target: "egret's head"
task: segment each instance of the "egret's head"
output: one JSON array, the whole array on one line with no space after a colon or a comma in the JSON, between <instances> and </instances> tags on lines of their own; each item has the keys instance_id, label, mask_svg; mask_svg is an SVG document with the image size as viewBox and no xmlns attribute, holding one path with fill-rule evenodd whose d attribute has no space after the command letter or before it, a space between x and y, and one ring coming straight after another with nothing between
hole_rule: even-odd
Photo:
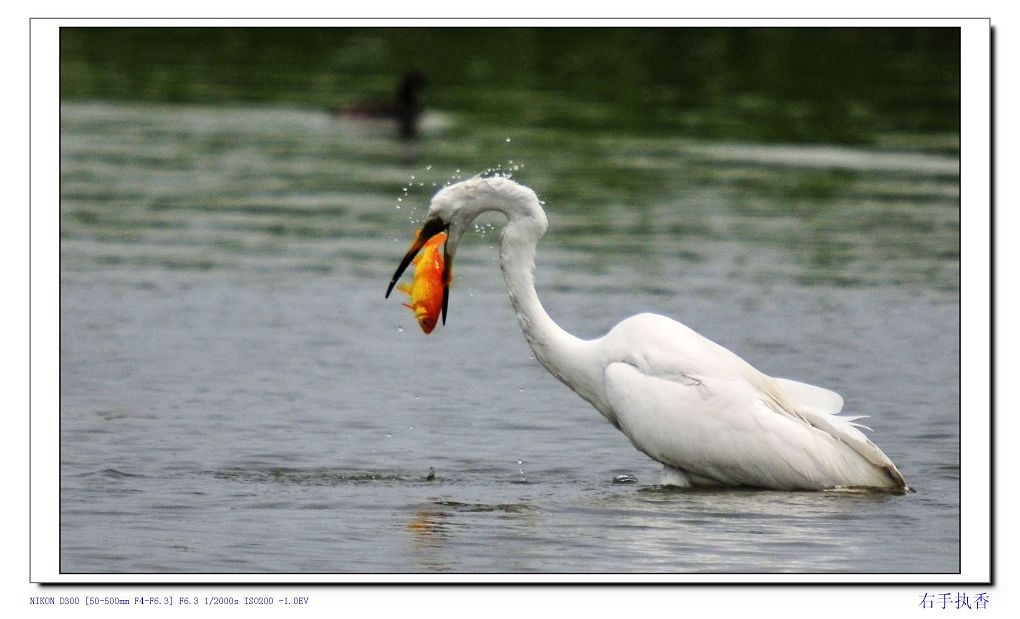
<instances>
[{"instance_id":1,"label":"egret's head","mask_svg":"<svg viewBox=\"0 0 1020 619\"><path fill-rule=\"evenodd\" d=\"M502 211L510 218L523 214L539 219L543 232L546 224L545 216L533 191L507 178L497 176L491 177L477 176L445 187L436 193L431 200L428 213L418 234L396 270L386 293L387 298L397 281L417 254L429 239L442 232L447 232L447 239L443 249L444 265L443 277L444 291L442 310L442 318L445 325L449 296L449 291L453 262L459 242L473 220L483 212L490 210Z\"/></svg>"},{"instance_id":2,"label":"egret's head","mask_svg":"<svg viewBox=\"0 0 1020 619\"><path fill-rule=\"evenodd\" d=\"M536 194L529 188L503 176L476 176L445 187L433 195L425 221L426 225L433 221L438 221L435 233L442 229L447 231L446 256L451 257L455 255L461 239L476 218L484 212L495 211L503 214L510 220L526 217L536 220L544 232L547 221Z\"/></svg>"}]
</instances>

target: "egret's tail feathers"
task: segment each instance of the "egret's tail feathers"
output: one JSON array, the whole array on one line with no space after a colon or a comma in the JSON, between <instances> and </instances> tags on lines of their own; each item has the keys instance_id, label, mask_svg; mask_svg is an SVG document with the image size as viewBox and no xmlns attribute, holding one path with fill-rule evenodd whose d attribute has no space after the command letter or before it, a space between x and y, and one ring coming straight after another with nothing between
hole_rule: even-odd
<instances>
[{"instance_id":1,"label":"egret's tail feathers","mask_svg":"<svg viewBox=\"0 0 1020 619\"><path fill-rule=\"evenodd\" d=\"M903 477L892 462L860 429L873 430L855 421L868 417L864 415L838 415L843 406L843 398L836 393L820 387L787 379L773 378L788 405L808 423L847 444L874 466L885 472L895 488L904 492L909 490Z\"/></svg>"},{"instance_id":2,"label":"egret's tail feathers","mask_svg":"<svg viewBox=\"0 0 1020 619\"><path fill-rule=\"evenodd\" d=\"M804 415L811 425L833 436L851 447L873 465L886 473L895 488L904 493L909 490L904 478L890 459L869 439L857 428L871 429L851 421L867 416L843 416L819 413L808 409Z\"/></svg>"},{"instance_id":3,"label":"egret's tail feathers","mask_svg":"<svg viewBox=\"0 0 1020 619\"><path fill-rule=\"evenodd\" d=\"M869 432L874 430L868 426L861 424L855 422L860 419L869 418L869 415L851 415L847 416L839 415L835 418L845 421L854 427L864 429L869 431Z\"/></svg>"},{"instance_id":4,"label":"egret's tail feathers","mask_svg":"<svg viewBox=\"0 0 1020 619\"><path fill-rule=\"evenodd\" d=\"M788 379L778 378L773 378L787 400L798 409L812 409L816 411L831 414L840 412L844 404L843 398L839 394L824 388Z\"/></svg>"},{"instance_id":5,"label":"egret's tail feathers","mask_svg":"<svg viewBox=\"0 0 1020 619\"><path fill-rule=\"evenodd\" d=\"M871 416L869 415L839 415L838 418L842 419L848 422L854 422L859 419L868 418Z\"/></svg>"}]
</instances>

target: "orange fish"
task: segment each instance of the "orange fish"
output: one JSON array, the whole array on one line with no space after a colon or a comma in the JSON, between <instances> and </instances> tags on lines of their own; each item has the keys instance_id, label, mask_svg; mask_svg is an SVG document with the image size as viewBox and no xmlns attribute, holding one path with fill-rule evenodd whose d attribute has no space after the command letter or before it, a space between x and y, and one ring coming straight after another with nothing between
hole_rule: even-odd
<instances>
[{"instance_id":1,"label":"orange fish","mask_svg":"<svg viewBox=\"0 0 1020 619\"><path fill-rule=\"evenodd\" d=\"M416 267L412 284L399 284L397 289L411 296L411 303L402 304L413 311L422 329L427 335L433 330L437 323L442 307L444 292L443 274L444 270L444 258L442 246L448 236L444 231L429 239L411 263Z\"/></svg>"}]
</instances>

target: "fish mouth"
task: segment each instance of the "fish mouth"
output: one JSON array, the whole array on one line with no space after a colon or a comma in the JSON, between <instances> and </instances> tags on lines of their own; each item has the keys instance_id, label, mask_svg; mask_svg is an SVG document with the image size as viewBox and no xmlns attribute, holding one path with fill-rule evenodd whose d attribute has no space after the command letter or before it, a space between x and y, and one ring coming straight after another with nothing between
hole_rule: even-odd
<instances>
[{"instance_id":1,"label":"fish mouth","mask_svg":"<svg viewBox=\"0 0 1020 619\"><path fill-rule=\"evenodd\" d=\"M417 316L417 320L421 328L425 334L430 334L434 329L436 325L436 321L435 317Z\"/></svg>"},{"instance_id":2,"label":"fish mouth","mask_svg":"<svg viewBox=\"0 0 1020 619\"><path fill-rule=\"evenodd\" d=\"M388 286L385 297L388 298L399 279L418 253L431 238L441 233L448 231L450 225L443 222L438 218L427 218L410 247L398 266ZM444 261L442 277L443 290L442 313L442 321L445 326L449 297L449 286L451 279L453 258L448 252L448 247L445 242L443 247Z\"/></svg>"}]
</instances>

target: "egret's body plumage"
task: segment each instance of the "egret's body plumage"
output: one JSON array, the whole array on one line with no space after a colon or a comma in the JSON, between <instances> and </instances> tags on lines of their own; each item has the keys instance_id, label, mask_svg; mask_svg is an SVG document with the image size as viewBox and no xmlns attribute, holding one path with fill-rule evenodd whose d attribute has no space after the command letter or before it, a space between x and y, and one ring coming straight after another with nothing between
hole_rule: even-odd
<instances>
[{"instance_id":1,"label":"egret's body plumage","mask_svg":"<svg viewBox=\"0 0 1020 619\"><path fill-rule=\"evenodd\" d=\"M859 430L854 417L838 416L844 402L839 395L817 386L767 376L730 351L670 318L648 313L627 318L600 339L584 340L565 332L545 313L534 287L534 257L537 244L547 227L547 219L535 192L509 179L476 177L444 188L433 197L424 228L391 282L391 287L426 239L444 230L449 232L444 256L450 266L462 235L480 213L495 209L508 217L500 237L500 263L510 299L521 328L539 363L602 413L639 450L665 465L664 480L675 485L714 486L747 486L778 489L878 488L906 492L907 484L890 459ZM443 305L444 324L449 290Z\"/></svg>"}]
</instances>

